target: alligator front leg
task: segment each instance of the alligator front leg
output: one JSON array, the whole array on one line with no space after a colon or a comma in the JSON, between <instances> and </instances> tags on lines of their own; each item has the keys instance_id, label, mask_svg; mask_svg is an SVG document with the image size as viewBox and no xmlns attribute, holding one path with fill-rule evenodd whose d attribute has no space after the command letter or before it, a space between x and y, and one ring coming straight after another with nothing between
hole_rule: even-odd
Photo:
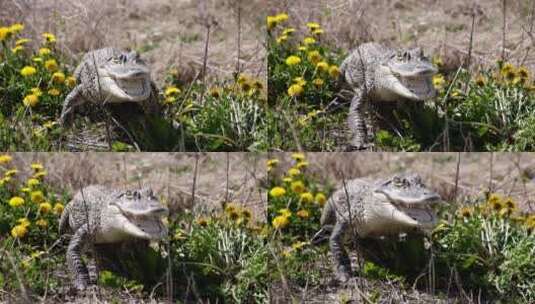
<instances>
[{"instance_id":1,"label":"alligator front leg","mask_svg":"<svg viewBox=\"0 0 535 304\"><path fill-rule=\"evenodd\" d=\"M82 260L82 255L83 251L89 240L89 234L88 225L84 223L75 233L70 241L68 246L66 258L68 266L68 269L71 275L74 276L74 285L77 290L84 290L89 283L89 274L86 266Z\"/></svg>"},{"instance_id":2,"label":"alligator front leg","mask_svg":"<svg viewBox=\"0 0 535 304\"><path fill-rule=\"evenodd\" d=\"M69 122L73 114L73 110L77 107L85 102L85 100L82 95L82 86L78 85L69 93L64 102L61 114L59 121L60 125L64 125Z\"/></svg>"},{"instance_id":3,"label":"alligator front leg","mask_svg":"<svg viewBox=\"0 0 535 304\"><path fill-rule=\"evenodd\" d=\"M351 102L348 118L348 122L349 128L352 133L352 138L350 144L349 150L362 150L367 148L367 130L365 118L364 95L362 90L357 90Z\"/></svg>"},{"instance_id":4,"label":"alligator front leg","mask_svg":"<svg viewBox=\"0 0 535 304\"><path fill-rule=\"evenodd\" d=\"M329 240L330 249L333 256L333 262L335 269L337 279L342 282L347 282L351 277L351 263L343 244L343 237L345 234L345 230L349 228L347 223L343 222L337 222L333 230Z\"/></svg>"}]
</instances>

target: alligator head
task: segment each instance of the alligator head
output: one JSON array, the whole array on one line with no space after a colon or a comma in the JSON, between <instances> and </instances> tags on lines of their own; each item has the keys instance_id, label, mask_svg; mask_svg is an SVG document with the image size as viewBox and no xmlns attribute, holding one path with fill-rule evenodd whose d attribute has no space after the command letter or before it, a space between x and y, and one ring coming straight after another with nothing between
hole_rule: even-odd
<instances>
[{"instance_id":1,"label":"alligator head","mask_svg":"<svg viewBox=\"0 0 535 304\"><path fill-rule=\"evenodd\" d=\"M107 96L111 102L138 102L148 99L151 93L151 85L150 70L143 60L139 56L136 52L133 51L128 53L122 52L107 58L98 67L98 84L103 95Z\"/></svg>"},{"instance_id":2,"label":"alligator head","mask_svg":"<svg viewBox=\"0 0 535 304\"><path fill-rule=\"evenodd\" d=\"M110 204L110 207L115 207L114 219L108 220L109 223L118 229L124 234L139 238L152 240L164 238L167 234L167 229L161 219L169 214L168 209L162 205L154 195L152 189L144 189L140 190L120 192L115 201Z\"/></svg>"},{"instance_id":3,"label":"alligator head","mask_svg":"<svg viewBox=\"0 0 535 304\"><path fill-rule=\"evenodd\" d=\"M432 229L436 222L436 215L433 209L434 205L442 201L439 195L425 186L422 181L419 175L409 173L396 175L389 179L377 185L373 191L373 195L376 200L374 204L367 206L366 216L372 226L377 226L377 231L380 235L384 232L402 232L408 228L417 228L426 231ZM377 225L373 225L374 221Z\"/></svg>"},{"instance_id":4,"label":"alligator head","mask_svg":"<svg viewBox=\"0 0 535 304\"><path fill-rule=\"evenodd\" d=\"M381 72L385 84L383 88L389 91L388 93L395 96L396 95L410 100L421 101L434 97L436 93L432 83L432 76L438 72L431 62L425 57L421 48L406 50L401 50L394 53L388 58L386 62L381 65Z\"/></svg>"}]
</instances>

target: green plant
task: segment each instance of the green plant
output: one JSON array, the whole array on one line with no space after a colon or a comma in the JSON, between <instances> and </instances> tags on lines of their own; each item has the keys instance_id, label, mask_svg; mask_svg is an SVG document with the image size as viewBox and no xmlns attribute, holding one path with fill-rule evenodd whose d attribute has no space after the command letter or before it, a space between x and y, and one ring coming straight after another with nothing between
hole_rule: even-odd
<instances>
[{"instance_id":1,"label":"green plant","mask_svg":"<svg viewBox=\"0 0 535 304\"><path fill-rule=\"evenodd\" d=\"M535 226L535 216L517 214L515 201L493 194L484 202L472 207L464 207L457 210L451 221L442 223L434 230L433 237L438 269L442 269L444 278L448 277L450 268L459 274L464 288L482 291L490 297L524 302L529 303L535 301L535 294L533 290L535 259L533 252L535 244L535 237L533 233Z\"/></svg>"},{"instance_id":2,"label":"green plant","mask_svg":"<svg viewBox=\"0 0 535 304\"><path fill-rule=\"evenodd\" d=\"M171 224L170 230L175 233L171 248L175 281L180 285L176 290L182 292L186 290L182 285L189 282L194 284L195 293L183 295L180 297L189 297L193 301L222 301L226 303L268 303L267 284L268 271L267 266L268 252L265 246L264 238L259 234L259 226L249 222L251 218L250 211L232 204L228 204L224 213L207 218L201 217L194 220L191 215L187 215ZM184 231L180 224L193 221L189 232Z\"/></svg>"}]
</instances>

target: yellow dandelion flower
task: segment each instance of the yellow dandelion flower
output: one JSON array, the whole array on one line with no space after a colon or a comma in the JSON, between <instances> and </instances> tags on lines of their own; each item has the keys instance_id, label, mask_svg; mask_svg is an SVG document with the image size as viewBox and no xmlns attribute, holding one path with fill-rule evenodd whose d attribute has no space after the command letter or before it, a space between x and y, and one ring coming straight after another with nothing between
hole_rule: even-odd
<instances>
[{"instance_id":1,"label":"yellow dandelion flower","mask_svg":"<svg viewBox=\"0 0 535 304\"><path fill-rule=\"evenodd\" d=\"M27 180L27 183L28 187L33 188L39 185L40 183L39 179L31 178Z\"/></svg>"},{"instance_id":2,"label":"yellow dandelion flower","mask_svg":"<svg viewBox=\"0 0 535 304\"><path fill-rule=\"evenodd\" d=\"M23 217L25 218L21 218L17 220L17 223L20 223L18 224L25 227L29 227L31 224L29 220L27 219L29 218Z\"/></svg>"},{"instance_id":3,"label":"yellow dandelion flower","mask_svg":"<svg viewBox=\"0 0 535 304\"><path fill-rule=\"evenodd\" d=\"M473 209L468 207L463 207L458 210L458 214L462 217L463 217L467 218L472 216L473 214Z\"/></svg>"},{"instance_id":4,"label":"yellow dandelion flower","mask_svg":"<svg viewBox=\"0 0 535 304\"><path fill-rule=\"evenodd\" d=\"M292 254L292 249L290 248L285 248L281 253L282 256L286 258L290 257Z\"/></svg>"},{"instance_id":5,"label":"yellow dandelion flower","mask_svg":"<svg viewBox=\"0 0 535 304\"><path fill-rule=\"evenodd\" d=\"M215 98L220 98L222 93L222 89L217 87L211 87L209 91L209 95Z\"/></svg>"},{"instance_id":6,"label":"yellow dandelion flower","mask_svg":"<svg viewBox=\"0 0 535 304\"><path fill-rule=\"evenodd\" d=\"M38 179L43 177L47 175L47 172L45 171L41 171L36 173L33 175L33 178ZM52 128L49 126L47 126L47 124L43 125L47 128ZM48 122L51 123L56 123L54 122Z\"/></svg>"},{"instance_id":7,"label":"yellow dandelion flower","mask_svg":"<svg viewBox=\"0 0 535 304\"><path fill-rule=\"evenodd\" d=\"M302 52L307 51L307 47L305 46L299 46L298 49L300 51L304 51Z\"/></svg>"},{"instance_id":8,"label":"yellow dandelion flower","mask_svg":"<svg viewBox=\"0 0 535 304\"><path fill-rule=\"evenodd\" d=\"M8 163L12 161L12 157L10 155L4 154L5 155L0 155L0 164L4 164Z\"/></svg>"},{"instance_id":9,"label":"yellow dandelion flower","mask_svg":"<svg viewBox=\"0 0 535 304\"><path fill-rule=\"evenodd\" d=\"M487 82L487 81L486 77L480 74L481 75L478 75L475 79L475 81L476 85L481 86L485 86Z\"/></svg>"},{"instance_id":10,"label":"yellow dandelion flower","mask_svg":"<svg viewBox=\"0 0 535 304\"><path fill-rule=\"evenodd\" d=\"M27 95L23 100L23 104L27 107L34 107L37 105L39 101L39 97L37 95L33 94L29 95Z\"/></svg>"},{"instance_id":11,"label":"yellow dandelion flower","mask_svg":"<svg viewBox=\"0 0 535 304\"><path fill-rule=\"evenodd\" d=\"M37 73L37 69L31 66L25 66L20 70L20 74L25 77L31 76Z\"/></svg>"},{"instance_id":12,"label":"yellow dandelion flower","mask_svg":"<svg viewBox=\"0 0 535 304\"><path fill-rule=\"evenodd\" d=\"M17 45L19 46L14 46L16 47L12 48L12 52L15 54L16 54L23 51L24 50L24 46L20 45Z\"/></svg>"},{"instance_id":13,"label":"yellow dandelion flower","mask_svg":"<svg viewBox=\"0 0 535 304\"><path fill-rule=\"evenodd\" d=\"M305 160L305 156L304 153L292 153L291 158L295 160L297 162L301 162Z\"/></svg>"},{"instance_id":14,"label":"yellow dandelion flower","mask_svg":"<svg viewBox=\"0 0 535 304\"><path fill-rule=\"evenodd\" d=\"M309 45L314 44L316 43L316 39L312 37L305 37L303 40L304 45Z\"/></svg>"},{"instance_id":15,"label":"yellow dandelion flower","mask_svg":"<svg viewBox=\"0 0 535 304\"><path fill-rule=\"evenodd\" d=\"M443 62L442 58L438 55L434 55L436 56L433 56L432 61L433 64L439 67L443 66Z\"/></svg>"},{"instance_id":16,"label":"yellow dandelion flower","mask_svg":"<svg viewBox=\"0 0 535 304\"><path fill-rule=\"evenodd\" d=\"M289 18L288 14L284 13L280 13L275 16L275 21L276 19L277 23L281 23L287 21Z\"/></svg>"},{"instance_id":17,"label":"yellow dandelion flower","mask_svg":"<svg viewBox=\"0 0 535 304\"><path fill-rule=\"evenodd\" d=\"M322 57L318 50L314 50L309 52L308 52L307 56L308 56L309 61L313 63L314 64L316 64L322 60Z\"/></svg>"},{"instance_id":18,"label":"yellow dandelion flower","mask_svg":"<svg viewBox=\"0 0 535 304\"><path fill-rule=\"evenodd\" d=\"M41 56L45 56L50 55L52 51L50 50L52 49L44 47L39 49L38 54Z\"/></svg>"},{"instance_id":19,"label":"yellow dandelion flower","mask_svg":"<svg viewBox=\"0 0 535 304\"><path fill-rule=\"evenodd\" d=\"M43 61L44 60L40 57L36 57L38 56L34 57L33 56L32 61L33 61L37 63L42 63Z\"/></svg>"},{"instance_id":20,"label":"yellow dandelion flower","mask_svg":"<svg viewBox=\"0 0 535 304\"><path fill-rule=\"evenodd\" d=\"M19 23L15 23L17 24L14 24L9 27L9 31L13 34L16 34L20 32L24 29L24 25Z\"/></svg>"},{"instance_id":21,"label":"yellow dandelion flower","mask_svg":"<svg viewBox=\"0 0 535 304\"><path fill-rule=\"evenodd\" d=\"M228 213L228 217L233 221L236 221L240 216L240 214L238 210L233 210L233 211Z\"/></svg>"},{"instance_id":22,"label":"yellow dandelion flower","mask_svg":"<svg viewBox=\"0 0 535 304\"><path fill-rule=\"evenodd\" d=\"M76 78L72 76L68 76L66 79L66 83L68 87L73 88L76 84Z\"/></svg>"},{"instance_id":23,"label":"yellow dandelion flower","mask_svg":"<svg viewBox=\"0 0 535 304\"><path fill-rule=\"evenodd\" d=\"M30 90L32 94L38 96L39 98L42 94L42 92L40 88L36 87L35 87L31 89Z\"/></svg>"},{"instance_id":24,"label":"yellow dandelion flower","mask_svg":"<svg viewBox=\"0 0 535 304\"><path fill-rule=\"evenodd\" d=\"M510 211L515 211L517 208L516 202L510 197L506 198L503 203L505 207L506 208L512 210Z\"/></svg>"},{"instance_id":25,"label":"yellow dandelion flower","mask_svg":"<svg viewBox=\"0 0 535 304\"><path fill-rule=\"evenodd\" d=\"M338 66L334 65L333 65L329 67L329 71L328 71L331 78L336 79L340 76L340 71Z\"/></svg>"},{"instance_id":26,"label":"yellow dandelion flower","mask_svg":"<svg viewBox=\"0 0 535 304\"><path fill-rule=\"evenodd\" d=\"M300 195L300 198L303 203L312 203L314 200L314 196L309 192L305 192Z\"/></svg>"},{"instance_id":27,"label":"yellow dandelion flower","mask_svg":"<svg viewBox=\"0 0 535 304\"><path fill-rule=\"evenodd\" d=\"M279 209L278 212L281 216L290 217L292 215L291 211L287 208L282 208L284 209Z\"/></svg>"},{"instance_id":28,"label":"yellow dandelion flower","mask_svg":"<svg viewBox=\"0 0 535 304\"><path fill-rule=\"evenodd\" d=\"M31 192L31 189L28 187L24 187L19 190L23 193L27 193Z\"/></svg>"},{"instance_id":29,"label":"yellow dandelion flower","mask_svg":"<svg viewBox=\"0 0 535 304\"><path fill-rule=\"evenodd\" d=\"M267 16L267 17L266 21L268 30L270 30L277 26L278 23L276 17L274 16Z\"/></svg>"},{"instance_id":30,"label":"yellow dandelion flower","mask_svg":"<svg viewBox=\"0 0 535 304\"><path fill-rule=\"evenodd\" d=\"M58 90L59 89L53 88L47 91L48 95L53 96L58 96L62 93Z\"/></svg>"},{"instance_id":31,"label":"yellow dandelion flower","mask_svg":"<svg viewBox=\"0 0 535 304\"><path fill-rule=\"evenodd\" d=\"M279 164L279 160L277 159L272 159L268 160L266 164L267 164L268 167L274 167L278 165Z\"/></svg>"},{"instance_id":32,"label":"yellow dandelion flower","mask_svg":"<svg viewBox=\"0 0 535 304\"><path fill-rule=\"evenodd\" d=\"M64 208L63 204L59 203L56 203L53 208L53 210L54 214L59 215L61 215L64 209Z\"/></svg>"},{"instance_id":33,"label":"yellow dandelion flower","mask_svg":"<svg viewBox=\"0 0 535 304\"><path fill-rule=\"evenodd\" d=\"M289 225L289 221L288 217L280 215L282 216L280 216L275 217L272 221L272 226L276 229L282 229L288 226Z\"/></svg>"},{"instance_id":34,"label":"yellow dandelion flower","mask_svg":"<svg viewBox=\"0 0 535 304\"><path fill-rule=\"evenodd\" d=\"M169 86L171 87L167 87L165 91L165 96L175 96L181 93L181 90L175 86Z\"/></svg>"},{"instance_id":35,"label":"yellow dandelion flower","mask_svg":"<svg viewBox=\"0 0 535 304\"><path fill-rule=\"evenodd\" d=\"M27 228L26 227L21 225L16 225L18 226L13 227L11 231L11 235L15 238L23 238L28 232Z\"/></svg>"},{"instance_id":36,"label":"yellow dandelion flower","mask_svg":"<svg viewBox=\"0 0 535 304\"><path fill-rule=\"evenodd\" d=\"M18 39L16 42L17 47L18 46L20 45L24 45L32 40L28 39L29 38L20 38L22 39Z\"/></svg>"},{"instance_id":37,"label":"yellow dandelion flower","mask_svg":"<svg viewBox=\"0 0 535 304\"><path fill-rule=\"evenodd\" d=\"M283 180L283 182L287 183L291 183L292 182L292 178L290 177L284 177Z\"/></svg>"},{"instance_id":38,"label":"yellow dandelion flower","mask_svg":"<svg viewBox=\"0 0 535 304\"><path fill-rule=\"evenodd\" d=\"M312 34L318 36L322 35L323 33L324 35L324 30L322 29L316 29L312 31Z\"/></svg>"},{"instance_id":39,"label":"yellow dandelion flower","mask_svg":"<svg viewBox=\"0 0 535 304\"><path fill-rule=\"evenodd\" d=\"M433 76L432 80L433 84L436 89L442 89L445 83L445 79L443 75L441 74L437 74Z\"/></svg>"},{"instance_id":40,"label":"yellow dandelion flower","mask_svg":"<svg viewBox=\"0 0 535 304\"><path fill-rule=\"evenodd\" d=\"M299 176L297 175L301 174L300 170L296 168L290 168L288 171L288 175L292 177Z\"/></svg>"},{"instance_id":41,"label":"yellow dandelion flower","mask_svg":"<svg viewBox=\"0 0 535 304\"><path fill-rule=\"evenodd\" d=\"M300 250L304 247L310 243L306 242L301 241L299 242L294 243L291 245L293 250Z\"/></svg>"},{"instance_id":42,"label":"yellow dandelion flower","mask_svg":"<svg viewBox=\"0 0 535 304\"><path fill-rule=\"evenodd\" d=\"M328 71L329 67L328 63L324 61L323 61L316 63L316 67L318 70L323 72Z\"/></svg>"},{"instance_id":43,"label":"yellow dandelion flower","mask_svg":"<svg viewBox=\"0 0 535 304\"><path fill-rule=\"evenodd\" d=\"M11 177L18 173L18 170L16 169L13 169L6 171L5 174L6 177Z\"/></svg>"},{"instance_id":44,"label":"yellow dandelion flower","mask_svg":"<svg viewBox=\"0 0 535 304\"><path fill-rule=\"evenodd\" d=\"M285 35L289 35L293 34L296 30L293 28L287 28L283 30L282 34Z\"/></svg>"},{"instance_id":45,"label":"yellow dandelion flower","mask_svg":"<svg viewBox=\"0 0 535 304\"><path fill-rule=\"evenodd\" d=\"M35 203L40 203L44 202L45 198L42 192L43 191L34 191L30 193L31 201Z\"/></svg>"},{"instance_id":46,"label":"yellow dandelion flower","mask_svg":"<svg viewBox=\"0 0 535 304\"><path fill-rule=\"evenodd\" d=\"M320 192L318 193L317 193L315 197L315 201L322 207L324 206L327 200L326 195Z\"/></svg>"},{"instance_id":47,"label":"yellow dandelion flower","mask_svg":"<svg viewBox=\"0 0 535 304\"><path fill-rule=\"evenodd\" d=\"M296 215L301 218L305 219L310 217L310 215L308 211L306 210L300 210L298 211L297 211Z\"/></svg>"},{"instance_id":48,"label":"yellow dandelion flower","mask_svg":"<svg viewBox=\"0 0 535 304\"><path fill-rule=\"evenodd\" d=\"M206 219L207 218L201 217L200 217L196 219L196 223L199 225L204 227L207 226L208 222Z\"/></svg>"},{"instance_id":49,"label":"yellow dandelion flower","mask_svg":"<svg viewBox=\"0 0 535 304\"><path fill-rule=\"evenodd\" d=\"M46 60L44 64L46 69L51 72L54 72L58 70L58 65L56 60L54 59L48 59L50 60Z\"/></svg>"},{"instance_id":50,"label":"yellow dandelion flower","mask_svg":"<svg viewBox=\"0 0 535 304\"><path fill-rule=\"evenodd\" d=\"M295 168L300 169L308 167L309 163L306 161L300 161L302 162L298 162L295 166Z\"/></svg>"},{"instance_id":51,"label":"yellow dandelion flower","mask_svg":"<svg viewBox=\"0 0 535 304\"><path fill-rule=\"evenodd\" d=\"M324 80L320 78L317 78L312 81L312 82L315 86L319 88L323 86L324 84Z\"/></svg>"},{"instance_id":52,"label":"yellow dandelion flower","mask_svg":"<svg viewBox=\"0 0 535 304\"><path fill-rule=\"evenodd\" d=\"M305 191L305 187L302 181L295 181L293 182L292 182L290 187L293 192L297 193L301 193Z\"/></svg>"},{"instance_id":53,"label":"yellow dandelion flower","mask_svg":"<svg viewBox=\"0 0 535 304\"><path fill-rule=\"evenodd\" d=\"M14 197L12 197L9 201L9 205L12 207L18 207L24 204L24 199L20 197L16 196Z\"/></svg>"},{"instance_id":54,"label":"yellow dandelion flower","mask_svg":"<svg viewBox=\"0 0 535 304\"><path fill-rule=\"evenodd\" d=\"M54 72L51 79L54 83L59 84L63 84L65 81L65 74L61 72Z\"/></svg>"},{"instance_id":55,"label":"yellow dandelion flower","mask_svg":"<svg viewBox=\"0 0 535 304\"><path fill-rule=\"evenodd\" d=\"M300 96L300 95L304 93L304 89L301 85L297 84L292 84L288 89L288 95L292 97Z\"/></svg>"},{"instance_id":56,"label":"yellow dandelion flower","mask_svg":"<svg viewBox=\"0 0 535 304\"><path fill-rule=\"evenodd\" d=\"M35 171L39 171L44 170L44 166L40 163L33 163L29 166Z\"/></svg>"},{"instance_id":57,"label":"yellow dandelion flower","mask_svg":"<svg viewBox=\"0 0 535 304\"><path fill-rule=\"evenodd\" d=\"M5 27L0 27L0 42L5 40L5 39L9 38L10 34L11 34L9 30L9 28Z\"/></svg>"},{"instance_id":58,"label":"yellow dandelion flower","mask_svg":"<svg viewBox=\"0 0 535 304\"><path fill-rule=\"evenodd\" d=\"M309 22L307 23L306 24L306 25L311 31L316 30L320 28L321 28L320 24L316 22Z\"/></svg>"},{"instance_id":59,"label":"yellow dandelion flower","mask_svg":"<svg viewBox=\"0 0 535 304\"><path fill-rule=\"evenodd\" d=\"M270 190L270 194L271 196L277 198L275 197L280 197L286 194L286 190L284 188L280 187L275 187Z\"/></svg>"},{"instance_id":60,"label":"yellow dandelion flower","mask_svg":"<svg viewBox=\"0 0 535 304\"><path fill-rule=\"evenodd\" d=\"M252 213L249 209L245 208L243 208L241 214L241 216L247 219L251 219L252 217Z\"/></svg>"},{"instance_id":61,"label":"yellow dandelion flower","mask_svg":"<svg viewBox=\"0 0 535 304\"><path fill-rule=\"evenodd\" d=\"M43 214L45 214L51 211L52 209L52 205L50 203L46 202L39 204L39 212Z\"/></svg>"},{"instance_id":62,"label":"yellow dandelion flower","mask_svg":"<svg viewBox=\"0 0 535 304\"><path fill-rule=\"evenodd\" d=\"M278 37L277 36L276 42L279 44L281 44L287 41L288 39L288 35L282 35Z\"/></svg>"},{"instance_id":63,"label":"yellow dandelion flower","mask_svg":"<svg viewBox=\"0 0 535 304\"><path fill-rule=\"evenodd\" d=\"M297 64L301 63L301 58L297 56L293 55L290 56L286 58L285 63L289 66L297 65Z\"/></svg>"},{"instance_id":64,"label":"yellow dandelion flower","mask_svg":"<svg viewBox=\"0 0 535 304\"><path fill-rule=\"evenodd\" d=\"M303 77L297 77L293 79L293 81L294 83L299 85L301 86L305 86L307 82L306 81Z\"/></svg>"},{"instance_id":65,"label":"yellow dandelion flower","mask_svg":"<svg viewBox=\"0 0 535 304\"><path fill-rule=\"evenodd\" d=\"M504 76L509 72L513 72L513 74L516 70L515 66L510 63L505 63L502 67L500 71L503 76Z\"/></svg>"},{"instance_id":66,"label":"yellow dandelion flower","mask_svg":"<svg viewBox=\"0 0 535 304\"><path fill-rule=\"evenodd\" d=\"M47 228L48 226L48 221L45 219L40 219L35 222L36 225L42 228Z\"/></svg>"},{"instance_id":67,"label":"yellow dandelion flower","mask_svg":"<svg viewBox=\"0 0 535 304\"><path fill-rule=\"evenodd\" d=\"M498 212L504 208L505 207L502 201L489 201L489 206L491 209L492 210Z\"/></svg>"},{"instance_id":68,"label":"yellow dandelion flower","mask_svg":"<svg viewBox=\"0 0 535 304\"><path fill-rule=\"evenodd\" d=\"M46 43L55 43L56 41L56 37L55 35L51 33L46 32L42 34L42 36L44 39Z\"/></svg>"},{"instance_id":69,"label":"yellow dandelion flower","mask_svg":"<svg viewBox=\"0 0 535 304\"><path fill-rule=\"evenodd\" d=\"M487 204L492 204L496 202L500 202L502 201L502 197L498 194L496 193L492 193L488 198L487 202L489 203Z\"/></svg>"},{"instance_id":70,"label":"yellow dandelion flower","mask_svg":"<svg viewBox=\"0 0 535 304\"><path fill-rule=\"evenodd\" d=\"M232 203L228 203L227 205L226 203L225 209L224 209L226 213L229 213L234 212L239 208L236 204Z\"/></svg>"},{"instance_id":71,"label":"yellow dandelion flower","mask_svg":"<svg viewBox=\"0 0 535 304\"><path fill-rule=\"evenodd\" d=\"M526 80L530 77L529 72L525 67L522 66L518 68L517 73L518 77L520 77L522 79Z\"/></svg>"}]
</instances>

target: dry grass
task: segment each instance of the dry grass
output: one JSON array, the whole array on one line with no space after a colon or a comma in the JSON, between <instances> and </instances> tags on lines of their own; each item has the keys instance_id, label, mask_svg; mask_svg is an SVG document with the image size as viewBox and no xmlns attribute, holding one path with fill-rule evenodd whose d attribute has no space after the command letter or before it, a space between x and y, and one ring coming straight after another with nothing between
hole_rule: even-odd
<instances>
[{"instance_id":1,"label":"dry grass","mask_svg":"<svg viewBox=\"0 0 535 304\"><path fill-rule=\"evenodd\" d=\"M108 46L141 50L152 67L153 76L160 82L164 79L166 70L176 67L186 80L190 80L201 68L203 62L205 30L203 26L204 19L208 17L214 21L213 33L209 45L207 66L209 78L228 77L235 71L238 51L238 25L237 20L238 4L241 4L240 62L241 70L253 75L265 75L263 34L260 28L263 23L263 1L217 0L192 1L184 0L145 0L123 1L93 0L82 1L32 0L6 0L0 2L0 17L2 23L23 22L30 31L32 37L37 38L44 31L49 31L57 34L60 48L73 58L73 63L77 62L81 55L88 50Z\"/></svg>"},{"instance_id":2,"label":"dry grass","mask_svg":"<svg viewBox=\"0 0 535 304\"><path fill-rule=\"evenodd\" d=\"M474 26L472 57L471 62L477 65L491 65L502 56L502 50L505 49L505 59L515 64L525 65L533 71L535 67L535 33L534 16L535 4L531 1L507 1L505 31L503 31L503 14L502 1L476 1L454 0L447 1L429 0L364 0L360 1L342 0L320 0L316 1L298 0L271 0L271 13L286 11L299 24L310 21L320 22L326 31L325 39L335 46L348 51L361 43L369 41L380 42L395 46L407 46L420 45L429 53L438 54L445 58L446 67L456 68L468 54L470 47L470 36L473 18ZM505 32L505 48L503 48L502 37Z\"/></svg>"}]
</instances>

